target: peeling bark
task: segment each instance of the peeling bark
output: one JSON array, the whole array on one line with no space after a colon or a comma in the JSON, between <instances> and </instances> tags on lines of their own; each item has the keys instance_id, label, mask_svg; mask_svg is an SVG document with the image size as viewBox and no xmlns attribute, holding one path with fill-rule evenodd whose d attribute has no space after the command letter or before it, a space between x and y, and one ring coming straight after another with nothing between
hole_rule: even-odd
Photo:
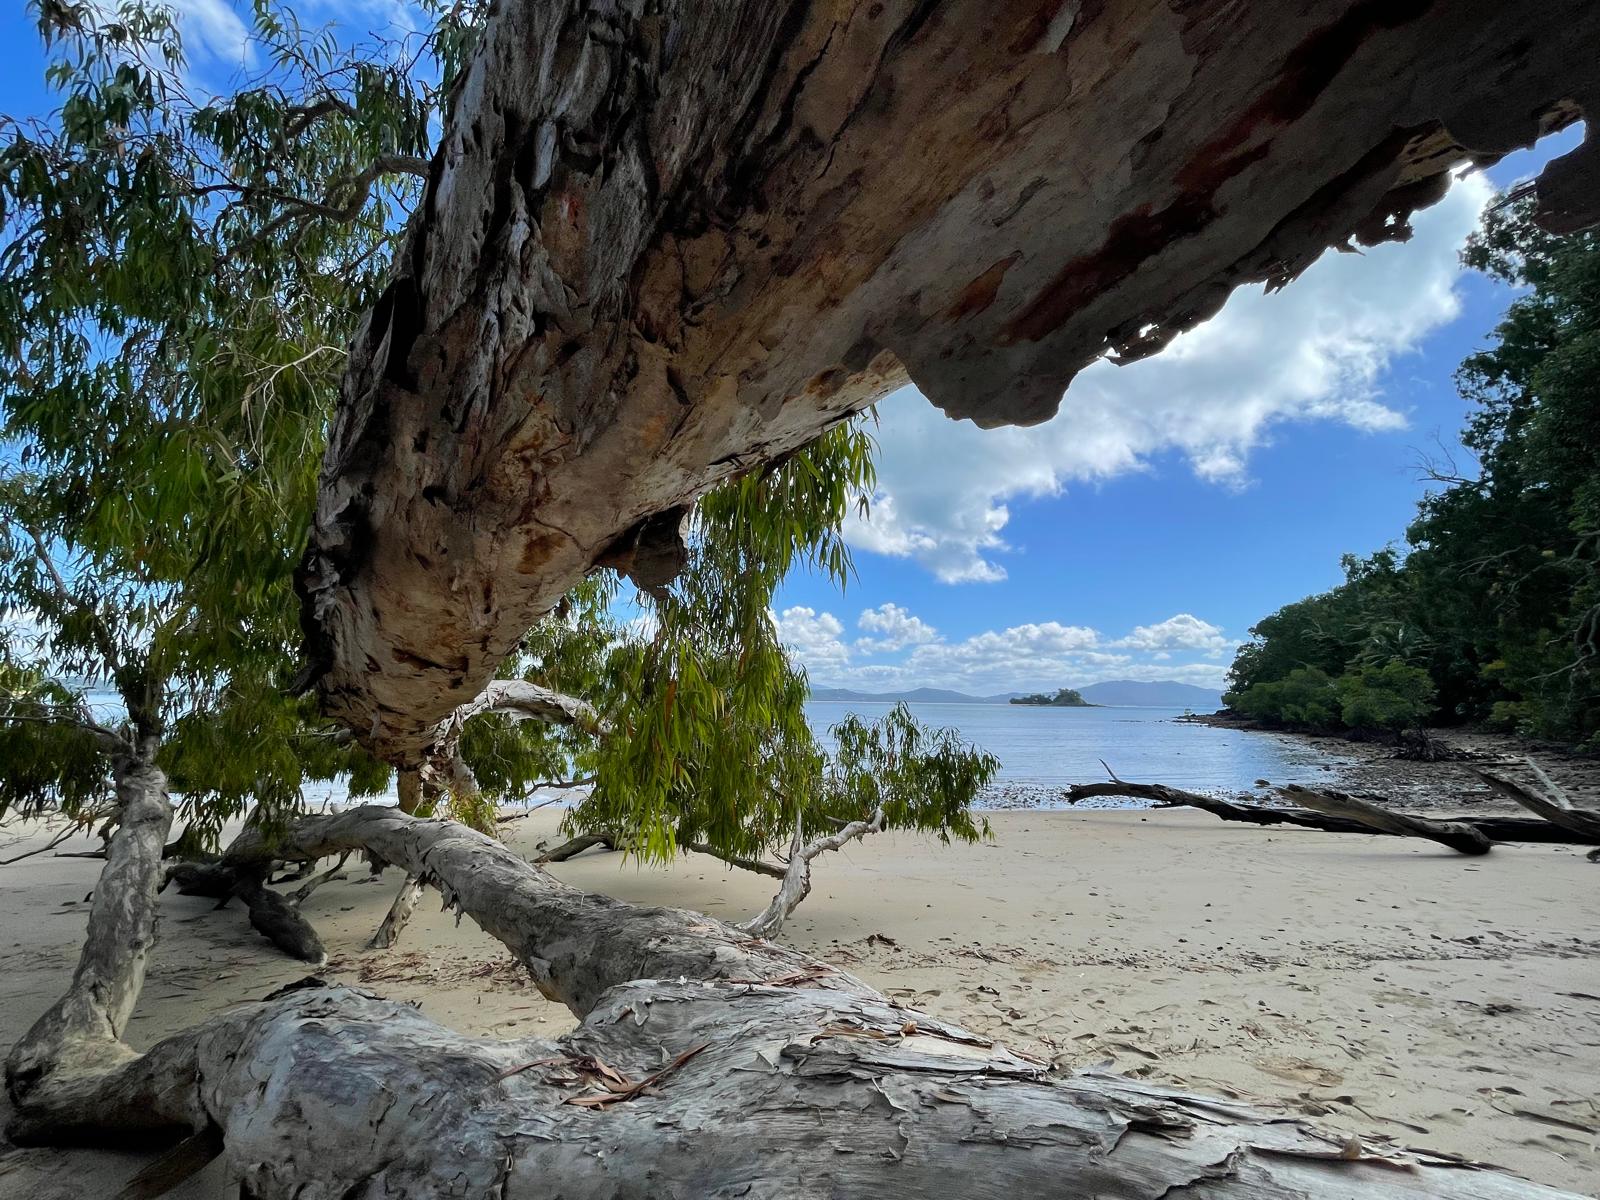
<instances>
[{"instance_id":1,"label":"peeling bark","mask_svg":"<svg viewBox=\"0 0 1600 1200\"><path fill-rule=\"evenodd\" d=\"M301 582L311 670L328 712L392 762L418 766L455 708L476 698L521 634L595 564L612 560L650 582L670 573L675 515L710 484L794 449L909 378L945 412L991 426L1049 418L1074 374L1103 355L1135 360L1212 314L1243 283L1285 284L1329 246L1405 239L1410 213L1438 199L1457 165L1489 162L1574 119L1600 96L1600 9L1588 0L1329 0L1244 8L1227 0L1048 0L861 3L512 0L494 6L455 101L396 275L353 346ZM1568 228L1591 219L1595 132L1580 150L1552 164L1538 191L1548 219Z\"/></svg>"},{"instance_id":2,"label":"peeling bark","mask_svg":"<svg viewBox=\"0 0 1600 1200\"><path fill-rule=\"evenodd\" d=\"M430 1022L413 1008L312 980L166 1040L143 1057L58 1089L22 1093L12 1135L22 1141L95 1137L136 1129L175 1137L218 1129L228 1170L256 1200L347 1196L632 1198L1096 1195L1150 1200L1181 1195L1258 1200L1430 1197L1531 1200L1560 1194L1495 1173L1416 1163L1241 1106L1096 1073L1064 1075L936 1018L898 1006L847 974L693 912L633 906L566 887L494 842L451 822L418 820L384 807L302 820L291 836L301 854L366 847L432 882L530 967L541 986L583 1018L565 1038L503 1041L465 1037Z\"/></svg>"}]
</instances>

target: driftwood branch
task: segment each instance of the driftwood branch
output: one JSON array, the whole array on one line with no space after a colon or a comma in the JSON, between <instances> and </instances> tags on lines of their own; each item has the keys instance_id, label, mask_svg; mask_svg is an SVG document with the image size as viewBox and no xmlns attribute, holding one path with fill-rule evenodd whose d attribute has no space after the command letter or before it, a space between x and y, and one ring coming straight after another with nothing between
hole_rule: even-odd
<instances>
[{"instance_id":1,"label":"driftwood branch","mask_svg":"<svg viewBox=\"0 0 1600 1200\"><path fill-rule=\"evenodd\" d=\"M1356 796L1333 790L1314 790L1293 784L1278 788L1281 794L1305 807L1333 816L1351 819L1400 836L1411 836L1432 840L1466 855L1482 855L1490 852L1493 843L1482 832L1462 822L1434 820L1398 813Z\"/></svg>"},{"instance_id":2,"label":"driftwood branch","mask_svg":"<svg viewBox=\"0 0 1600 1200\"><path fill-rule=\"evenodd\" d=\"M587 833L575 836L563 843L539 855L534 861L541 864L565 861L597 846L610 850L617 849L617 841L612 834Z\"/></svg>"},{"instance_id":3,"label":"driftwood branch","mask_svg":"<svg viewBox=\"0 0 1600 1200\"><path fill-rule=\"evenodd\" d=\"M1523 764L1532 769L1543 784L1543 790L1527 787L1510 778L1480 768L1475 772L1483 781L1505 796L1551 823L1585 840L1600 844L1600 813L1574 808L1563 790L1529 759Z\"/></svg>"},{"instance_id":4,"label":"driftwood branch","mask_svg":"<svg viewBox=\"0 0 1600 1200\"><path fill-rule=\"evenodd\" d=\"M327 961L325 948L314 928L299 910L299 900L287 897L265 884L272 862L241 863L225 858L214 863L188 862L167 863L164 868L165 880L173 883L180 894L210 897L219 901L219 908L235 897L245 904L251 926L291 957L319 966ZM326 876L300 889L308 896Z\"/></svg>"},{"instance_id":5,"label":"driftwood branch","mask_svg":"<svg viewBox=\"0 0 1600 1200\"><path fill-rule=\"evenodd\" d=\"M1272 807L1255 804L1241 804L1164 785L1115 780L1109 782L1071 785L1064 794L1069 805L1086 798L1115 796L1151 800L1160 808L1191 807L1210 813L1224 820L1266 826L1286 825L1326 832L1371 835L1412 836L1394 828L1381 828L1350 816L1338 816L1308 808ZM1473 816L1453 819L1452 823L1468 826L1492 841L1576 845L1600 845L1600 836L1590 836L1538 819L1503 816Z\"/></svg>"}]
</instances>

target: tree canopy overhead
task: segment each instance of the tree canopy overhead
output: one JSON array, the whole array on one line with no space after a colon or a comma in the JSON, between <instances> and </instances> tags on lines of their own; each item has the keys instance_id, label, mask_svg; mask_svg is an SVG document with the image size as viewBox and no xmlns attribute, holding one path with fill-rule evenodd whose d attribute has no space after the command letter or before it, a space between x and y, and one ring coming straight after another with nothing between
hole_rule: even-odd
<instances>
[{"instance_id":1,"label":"tree canopy overhead","mask_svg":"<svg viewBox=\"0 0 1600 1200\"><path fill-rule=\"evenodd\" d=\"M994 425L1049 417L1074 373L1101 354L1138 358L1217 310L1235 285L1289 280L1329 246L1405 238L1408 214L1440 196L1458 164L1490 161L1577 117L1581 101L1600 92L1600 63L1590 53L1600 16L1587 0L1523 6L1477 0L1384 4L1360 0L1276 7L1266 21L1226 3L885 3L840 9L803 3L617 5L511 0L494 8L461 81L399 269L354 344L302 578L313 680L328 711L394 762L426 756L452 710L474 698L527 629L596 564L624 552L640 561L670 561L678 510L713 483L801 446L908 377L947 412ZM1581 183L1597 152L1594 138L1546 172L1539 203L1571 224L1597 215Z\"/></svg>"}]
</instances>

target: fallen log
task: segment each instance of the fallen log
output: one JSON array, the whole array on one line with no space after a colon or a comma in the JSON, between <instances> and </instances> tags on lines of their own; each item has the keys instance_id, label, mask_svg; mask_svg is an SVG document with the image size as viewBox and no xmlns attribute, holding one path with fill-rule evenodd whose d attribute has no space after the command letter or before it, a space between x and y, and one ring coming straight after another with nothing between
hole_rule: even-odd
<instances>
[{"instance_id":1,"label":"fallen log","mask_svg":"<svg viewBox=\"0 0 1600 1200\"><path fill-rule=\"evenodd\" d=\"M1600 844L1600 814L1575 808L1565 793L1546 773L1530 760L1525 760L1523 764L1535 773L1544 786L1544 790L1527 787L1507 777L1482 769L1475 771L1479 778L1504 795L1533 812L1546 821L1578 837Z\"/></svg>"},{"instance_id":2,"label":"fallen log","mask_svg":"<svg viewBox=\"0 0 1600 1200\"><path fill-rule=\"evenodd\" d=\"M1314 791L1299 785L1287 785L1278 789L1281 794L1305 807L1333 816L1354 820L1392 834L1419 837L1437 842L1466 855L1482 855L1490 852L1493 843L1482 832L1463 822L1434 820L1398 813L1356 796L1333 790Z\"/></svg>"},{"instance_id":3,"label":"fallen log","mask_svg":"<svg viewBox=\"0 0 1600 1200\"><path fill-rule=\"evenodd\" d=\"M617 849L617 843L612 835L590 833L578 835L559 845L540 854L535 861L541 864L563 862L597 846L609 851Z\"/></svg>"},{"instance_id":4,"label":"fallen log","mask_svg":"<svg viewBox=\"0 0 1600 1200\"><path fill-rule=\"evenodd\" d=\"M1147 784L1116 779L1102 783L1071 785L1063 796L1070 805L1091 797L1124 797L1151 800L1158 808L1191 807L1211 813L1221 819L1264 826L1290 825L1325 832L1410 837L1357 820L1299 808L1235 803L1212 796L1158 784ZM1510 816L1475 816L1451 818L1453 822L1474 828L1492 841L1574 845L1600 845L1600 835L1592 836L1539 819Z\"/></svg>"},{"instance_id":5,"label":"fallen log","mask_svg":"<svg viewBox=\"0 0 1600 1200\"><path fill-rule=\"evenodd\" d=\"M1330 832L1371 834L1382 832L1362 823L1303 810L1236 804L1219 798L1159 784L1149 784L1114 779L1108 782L1070 785L1064 796L1069 804L1096 797L1124 797L1150 800L1160 807L1191 807L1209 812L1224 820L1268 826L1288 824Z\"/></svg>"},{"instance_id":6,"label":"fallen log","mask_svg":"<svg viewBox=\"0 0 1600 1200\"><path fill-rule=\"evenodd\" d=\"M236 897L245 904L251 926L291 957L319 966L327 961L326 949L314 928L300 910L297 902L265 884L266 865L245 868L219 860L213 863L180 862L165 865L166 880L174 884L179 894L201 896L219 900L219 909ZM309 895L319 881L299 890ZM319 880L325 882L331 875L330 871Z\"/></svg>"},{"instance_id":7,"label":"fallen log","mask_svg":"<svg viewBox=\"0 0 1600 1200\"><path fill-rule=\"evenodd\" d=\"M898 1006L848 973L695 912L632 905L567 887L505 847L454 822L421 819L371 806L298 821L285 840L296 855L368 850L428 881L520 959L543 991L583 1018L564 1038L503 1041L463 1036L430 1021L414 1008L315 980L219 1016L111 1069L57 1071L13 1082L16 1141L97 1139L134 1132L176 1140L214 1129L229 1175L255 1200L316 1196L649 1198L730 1195L798 1197L1099 1195L1147 1199L1176 1193L1257 1200L1452 1197L1458 1200L1553 1200L1561 1193L1503 1175L1412 1160L1244 1106L1099 1073L1063 1074L927 1014Z\"/></svg>"}]
</instances>

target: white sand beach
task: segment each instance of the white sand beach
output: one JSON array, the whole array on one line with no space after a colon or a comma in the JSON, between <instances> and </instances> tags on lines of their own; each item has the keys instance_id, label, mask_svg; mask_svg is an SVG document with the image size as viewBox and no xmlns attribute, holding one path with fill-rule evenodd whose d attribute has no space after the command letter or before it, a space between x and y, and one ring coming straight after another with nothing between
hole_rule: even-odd
<instances>
[{"instance_id":1,"label":"white sand beach","mask_svg":"<svg viewBox=\"0 0 1600 1200\"><path fill-rule=\"evenodd\" d=\"M1346 1131L1489 1162L1544 1183L1590 1193L1600 1180L1600 869L1572 847L1501 847L1479 860L1414 841L1241 828L1188 811L1004 812L993 814L994 841L969 847L886 833L818 862L816 888L784 933L794 944L848 966L894 996L1067 1067L1111 1063L1122 1072L1251 1100ZM306 902L332 956L323 976L419 1003L426 1013L467 1033L558 1032L573 1019L541 997L497 942L427 902L394 951L363 949L400 883L396 871L372 882L359 867ZM127 1036L136 1047L308 973L251 931L239 907L213 913L211 901L167 895L147 986ZM38 857L0 871L0 1042L9 1045L64 987L72 971L97 861ZM664 870L593 853L553 868L564 880L629 900L687 906L733 920L757 911L772 883L695 855ZM0 1148L0 1197L22 1200L108 1196L148 1159L148 1154ZM526 849L553 835L558 813L549 809L505 827L511 844ZM217 1163L172 1195L198 1200L230 1195Z\"/></svg>"}]
</instances>

